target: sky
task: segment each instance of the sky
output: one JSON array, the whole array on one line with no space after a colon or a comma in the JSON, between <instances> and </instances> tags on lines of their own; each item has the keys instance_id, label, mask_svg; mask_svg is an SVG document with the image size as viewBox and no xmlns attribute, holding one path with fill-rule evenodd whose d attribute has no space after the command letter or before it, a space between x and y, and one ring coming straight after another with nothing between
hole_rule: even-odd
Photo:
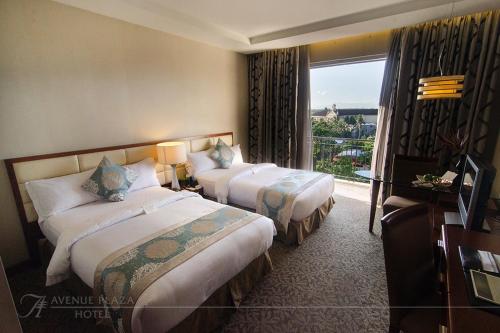
<instances>
[{"instance_id":1,"label":"sky","mask_svg":"<svg viewBox=\"0 0 500 333\"><path fill-rule=\"evenodd\" d=\"M311 85L311 103L312 109L322 109L326 107L331 108L332 104L336 104L337 108L378 108L379 99L385 64L385 60L345 65L340 65L311 69L310 73Z\"/></svg>"}]
</instances>

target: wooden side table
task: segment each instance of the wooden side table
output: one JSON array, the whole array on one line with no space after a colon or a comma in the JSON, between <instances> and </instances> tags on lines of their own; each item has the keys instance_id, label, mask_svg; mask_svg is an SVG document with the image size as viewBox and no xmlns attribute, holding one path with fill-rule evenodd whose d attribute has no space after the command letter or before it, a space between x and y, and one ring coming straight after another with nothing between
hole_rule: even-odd
<instances>
[{"instance_id":1,"label":"wooden side table","mask_svg":"<svg viewBox=\"0 0 500 333\"><path fill-rule=\"evenodd\" d=\"M198 187L186 185L181 185L181 190L197 193L202 196L204 197L204 191L202 186L198 186ZM170 183L162 185L162 187L172 190L170 187ZM173 190L176 191L178 190Z\"/></svg>"},{"instance_id":2,"label":"wooden side table","mask_svg":"<svg viewBox=\"0 0 500 333\"><path fill-rule=\"evenodd\" d=\"M183 186L182 185L181 190L185 190L191 192L197 193L202 196L204 196L204 190L202 186L194 187L187 186Z\"/></svg>"}]
</instances>

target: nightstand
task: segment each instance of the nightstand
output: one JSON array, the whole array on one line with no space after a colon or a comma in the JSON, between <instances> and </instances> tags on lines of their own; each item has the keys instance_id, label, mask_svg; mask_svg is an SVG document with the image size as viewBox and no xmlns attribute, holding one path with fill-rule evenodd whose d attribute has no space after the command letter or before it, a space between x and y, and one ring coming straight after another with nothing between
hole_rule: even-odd
<instances>
[{"instance_id":1,"label":"nightstand","mask_svg":"<svg viewBox=\"0 0 500 333\"><path fill-rule=\"evenodd\" d=\"M201 185L198 185L194 186L181 186L181 190L185 190L191 192L197 193L202 196L204 195L203 187Z\"/></svg>"},{"instance_id":2,"label":"nightstand","mask_svg":"<svg viewBox=\"0 0 500 333\"><path fill-rule=\"evenodd\" d=\"M202 196L204 195L203 187L201 185L191 186L187 184L182 184L181 182L180 188L181 186L180 190L173 190L174 191L181 191L183 190L191 192L197 193ZM167 184L163 184L162 187L166 188L170 190L171 190L171 183L165 183Z\"/></svg>"}]
</instances>

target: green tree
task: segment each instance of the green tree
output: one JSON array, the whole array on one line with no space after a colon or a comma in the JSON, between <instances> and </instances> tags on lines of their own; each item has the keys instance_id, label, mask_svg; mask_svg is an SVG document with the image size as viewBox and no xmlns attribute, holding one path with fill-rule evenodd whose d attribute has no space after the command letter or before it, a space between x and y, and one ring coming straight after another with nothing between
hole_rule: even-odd
<instances>
[{"instance_id":1,"label":"green tree","mask_svg":"<svg viewBox=\"0 0 500 333\"><path fill-rule=\"evenodd\" d=\"M347 157L341 157L335 162L328 160L321 160L317 162L315 170L321 172L329 173L334 175L340 178L348 178L346 179L360 178L354 173L357 169L353 166L351 158Z\"/></svg>"},{"instance_id":2,"label":"green tree","mask_svg":"<svg viewBox=\"0 0 500 333\"><path fill-rule=\"evenodd\" d=\"M346 116L344 119L347 124L352 125L356 125L356 119L352 116Z\"/></svg>"},{"instance_id":3,"label":"green tree","mask_svg":"<svg viewBox=\"0 0 500 333\"><path fill-rule=\"evenodd\" d=\"M313 119L312 122L312 130L313 136L324 137L350 137L350 129L348 124L344 120L335 118L336 119L319 119L321 120Z\"/></svg>"},{"instance_id":4,"label":"green tree","mask_svg":"<svg viewBox=\"0 0 500 333\"><path fill-rule=\"evenodd\" d=\"M361 136L361 128L362 126L365 122L363 116L361 114L357 114L355 118L356 127L358 131L358 140Z\"/></svg>"}]
</instances>

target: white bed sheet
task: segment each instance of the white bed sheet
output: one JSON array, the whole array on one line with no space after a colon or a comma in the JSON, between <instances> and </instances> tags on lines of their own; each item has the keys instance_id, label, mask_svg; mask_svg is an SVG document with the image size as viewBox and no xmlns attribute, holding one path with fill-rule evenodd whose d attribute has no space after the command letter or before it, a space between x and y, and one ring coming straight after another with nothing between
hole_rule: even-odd
<instances>
[{"instance_id":1,"label":"white bed sheet","mask_svg":"<svg viewBox=\"0 0 500 333\"><path fill-rule=\"evenodd\" d=\"M57 242L57 240L62 232L61 229L57 228L57 226L53 226L51 223L47 223L47 221L43 221L45 222L39 224L41 230L43 235L45 236L53 246L56 246Z\"/></svg>"},{"instance_id":2,"label":"white bed sheet","mask_svg":"<svg viewBox=\"0 0 500 333\"><path fill-rule=\"evenodd\" d=\"M185 318L208 298L212 293L247 266L251 261L263 253L271 246L275 229L272 221L264 216L259 218L212 245L164 275L147 288L138 300L132 316L132 327L134 332L163 332L173 327ZM143 214L112 225L82 238L71 247L70 256L71 268L88 286L93 287L95 268L106 256L122 247L183 219L195 219L218 209L223 205L198 197L190 197L170 203L147 214ZM93 203L70 210L46 221L54 229L66 223L81 224L88 222L87 216L95 216L96 208L101 216L108 214L114 209L111 205ZM141 206L147 207L149 199L156 199L174 193L163 188L148 188L133 196L131 192L126 200L121 205L128 208ZM65 238L60 236L60 240Z\"/></svg>"},{"instance_id":3,"label":"white bed sheet","mask_svg":"<svg viewBox=\"0 0 500 333\"><path fill-rule=\"evenodd\" d=\"M272 184L295 170L293 169L277 167L264 167L259 169L255 168L256 172L242 176L238 176L239 170L233 170L236 168L243 170L252 166L253 164L245 163L226 169L214 169L203 172L197 175L197 181L203 187L205 195L217 199L216 184L224 178L230 173L236 175L228 183L229 185L227 202L251 209L256 209L256 204L257 194L261 188ZM313 186L310 187L297 196L292 215L292 220L298 221L302 220L311 214L315 209L323 204L332 194L334 190L334 176L329 177L325 177Z\"/></svg>"},{"instance_id":4,"label":"white bed sheet","mask_svg":"<svg viewBox=\"0 0 500 333\"><path fill-rule=\"evenodd\" d=\"M110 204L121 208L132 202L140 206L153 198L162 196L165 190L169 190L160 186L152 186L136 191L128 193L125 201L114 203L105 200L101 200L86 204L52 216L45 221L39 223L40 228L45 237L55 246L59 237L64 230L67 229L69 223L73 225L83 221L83 219L74 217L85 215L89 211L105 211L109 209Z\"/></svg>"}]
</instances>

